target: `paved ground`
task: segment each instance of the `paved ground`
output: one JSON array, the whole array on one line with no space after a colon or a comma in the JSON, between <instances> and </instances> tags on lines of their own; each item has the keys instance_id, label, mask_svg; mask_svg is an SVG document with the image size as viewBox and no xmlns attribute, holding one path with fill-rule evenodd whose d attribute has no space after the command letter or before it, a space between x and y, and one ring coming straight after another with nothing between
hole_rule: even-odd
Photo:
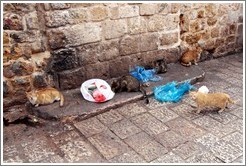
<instances>
[{"instance_id":1,"label":"paved ground","mask_svg":"<svg viewBox=\"0 0 246 166\"><path fill-rule=\"evenodd\" d=\"M146 163L243 163L243 102L243 53L200 63L199 65L206 71L206 76L204 81L195 85L198 87L205 85L212 91L219 91L229 93L233 99L237 100L236 104L231 106L220 115L215 111L204 111L199 114L194 113L191 106L195 103L186 95L182 101L178 103L159 103L152 98L149 105L145 105L143 101L127 104L121 107L73 124L63 124L56 122L46 122L43 126L32 127L21 124L4 127L4 136L3 158L4 162L59 163L97 163L101 162L108 163L127 163L131 162Z\"/></svg>"}]
</instances>

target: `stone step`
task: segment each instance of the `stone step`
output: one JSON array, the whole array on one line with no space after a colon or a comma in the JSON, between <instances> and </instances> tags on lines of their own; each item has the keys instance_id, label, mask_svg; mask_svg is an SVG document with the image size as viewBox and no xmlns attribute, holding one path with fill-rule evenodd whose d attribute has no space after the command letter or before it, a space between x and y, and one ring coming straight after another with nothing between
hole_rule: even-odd
<instances>
[{"instance_id":1,"label":"stone step","mask_svg":"<svg viewBox=\"0 0 246 166\"><path fill-rule=\"evenodd\" d=\"M58 102L48 105L36 107L32 106L30 103L26 104L27 110L32 114L38 117L48 120L82 120L99 114L107 111L114 108L119 107L127 103L132 102L143 99L143 95L139 92L127 92L117 93L112 100L102 103L97 103L86 101L83 97L81 93L79 87L78 89L68 90L62 92L65 99L64 106L60 107ZM168 64L168 72L159 75L163 77L163 80L156 82L151 82L150 86L146 88L147 94L149 96L153 95L153 90L152 92L153 87L166 84L166 83L174 81L181 82L187 81L189 80L192 85L203 80L205 76L205 72L198 66L185 67L178 64Z\"/></svg>"}]
</instances>

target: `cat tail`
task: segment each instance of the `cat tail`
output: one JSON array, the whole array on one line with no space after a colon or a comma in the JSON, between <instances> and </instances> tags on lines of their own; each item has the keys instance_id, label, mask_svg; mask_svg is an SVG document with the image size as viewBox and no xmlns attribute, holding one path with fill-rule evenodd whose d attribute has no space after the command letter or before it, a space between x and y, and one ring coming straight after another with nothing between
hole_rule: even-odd
<instances>
[{"instance_id":1,"label":"cat tail","mask_svg":"<svg viewBox=\"0 0 246 166\"><path fill-rule=\"evenodd\" d=\"M60 107L64 105L64 97L62 93L60 93Z\"/></svg>"},{"instance_id":2,"label":"cat tail","mask_svg":"<svg viewBox=\"0 0 246 166\"><path fill-rule=\"evenodd\" d=\"M144 90L142 83L140 86L140 92L142 93L145 100L145 103L148 104L149 104L149 100L145 89Z\"/></svg>"},{"instance_id":3,"label":"cat tail","mask_svg":"<svg viewBox=\"0 0 246 166\"><path fill-rule=\"evenodd\" d=\"M237 101L238 103L238 100L236 100L236 101L231 99L229 95L227 95L229 103L236 104Z\"/></svg>"},{"instance_id":4,"label":"cat tail","mask_svg":"<svg viewBox=\"0 0 246 166\"><path fill-rule=\"evenodd\" d=\"M181 60L180 64L181 62L181 65L188 67L192 65L190 63L186 64L188 63L183 63Z\"/></svg>"}]
</instances>

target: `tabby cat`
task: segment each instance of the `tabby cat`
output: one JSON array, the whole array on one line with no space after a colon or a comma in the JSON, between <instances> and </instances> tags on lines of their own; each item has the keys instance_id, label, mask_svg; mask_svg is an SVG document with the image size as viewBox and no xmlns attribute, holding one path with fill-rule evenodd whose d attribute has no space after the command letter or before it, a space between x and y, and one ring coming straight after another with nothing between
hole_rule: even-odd
<instances>
[{"instance_id":1,"label":"tabby cat","mask_svg":"<svg viewBox=\"0 0 246 166\"><path fill-rule=\"evenodd\" d=\"M155 69L155 70L157 74L166 73L168 68L167 65L167 63L165 59L163 57L162 59L158 59L158 60L152 62L151 65L148 65L144 68L148 70L149 69Z\"/></svg>"},{"instance_id":2,"label":"tabby cat","mask_svg":"<svg viewBox=\"0 0 246 166\"><path fill-rule=\"evenodd\" d=\"M35 90L28 92L26 92L26 95L28 99L32 104L33 105L35 105L35 107L39 107L37 106L42 105L50 104L56 101L60 101L60 106L63 106L64 102L64 97L62 93L56 89L54 88L42 88L44 89Z\"/></svg>"},{"instance_id":3,"label":"tabby cat","mask_svg":"<svg viewBox=\"0 0 246 166\"><path fill-rule=\"evenodd\" d=\"M138 92L140 91L143 95L145 99L145 103L148 104L149 102L148 95L147 97L146 91L143 87L144 85L142 84L135 78L130 75L126 75L112 81L111 86L112 91L116 92L115 93L127 91L125 92Z\"/></svg>"}]
</instances>

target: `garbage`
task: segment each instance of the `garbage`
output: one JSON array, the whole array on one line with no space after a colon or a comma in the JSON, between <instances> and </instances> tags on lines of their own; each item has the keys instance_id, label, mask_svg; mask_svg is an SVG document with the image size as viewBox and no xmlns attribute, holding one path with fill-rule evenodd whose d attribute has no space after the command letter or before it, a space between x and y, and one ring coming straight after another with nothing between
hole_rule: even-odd
<instances>
[{"instance_id":1,"label":"garbage","mask_svg":"<svg viewBox=\"0 0 246 166\"><path fill-rule=\"evenodd\" d=\"M104 102L109 100L113 98L115 94L111 89L111 88L107 82L103 80L99 79L92 79L85 81L81 86L80 90L84 99L85 99L92 102Z\"/></svg>"},{"instance_id":2,"label":"garbage","mask_svg":"<svg viewBox=\"0 0 246 166\"><path fill-rule=\"evenodd\" d=\"M179 85L177 85L177 82L173 81L174 82L167 83L167 84L156 87L153 89L154 93L154 98L159 101L162 102L176 102L180 101L185 93L194 88L193 87L189 82L186 82Z\"/></svg>"},{"instance_id":3,"label":"garbage","mask_svg":"<svg viewBox=\"0 0 246 166\"><path fill-rule=\"evenodd\" d=\"M145 83L149 81L153 81L156 82L162 80L162 77L157 75L155 69L146 70L144 67L140 66L136 66L135 68L130 71L131 76L135 77L137 80L143 83Z\"/></svg>"},{"instance_id":4,"label":"garbage","mask_svg":"<svg viewBox=\"0 0 246 166\"><path fill-rule=\"evenodd\" d=\"M198 90L199 92L206 93L206 95L209 91L209 89L205 86L201 86Z\"/></svg>"}]
</instances>

